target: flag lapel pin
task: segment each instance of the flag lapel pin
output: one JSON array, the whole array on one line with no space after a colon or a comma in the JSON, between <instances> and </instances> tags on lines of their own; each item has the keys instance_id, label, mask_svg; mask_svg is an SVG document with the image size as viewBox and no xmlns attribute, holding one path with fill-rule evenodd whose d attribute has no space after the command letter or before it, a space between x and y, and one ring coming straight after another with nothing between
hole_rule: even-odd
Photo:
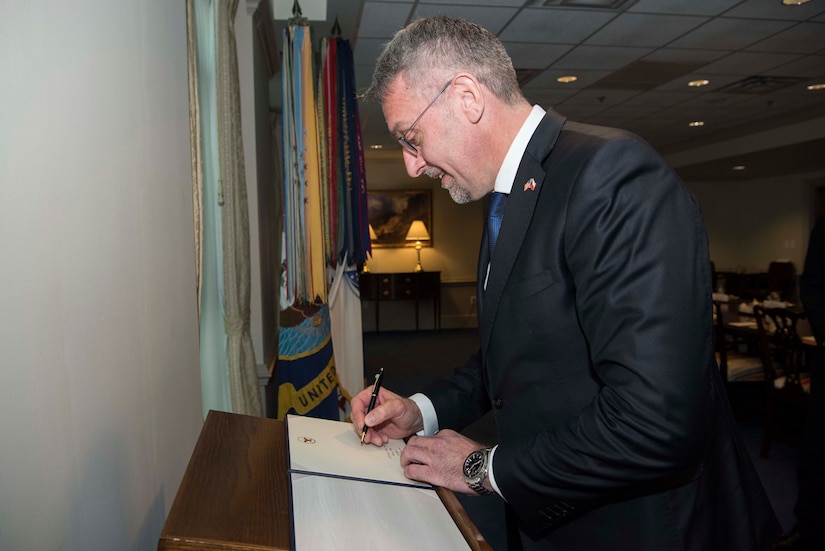
<instances>
[{"instance_id":1,"label":"flag lapel pin","mask_svg":"<svg viewBox=\"0 0 825 551\"><path fill-rule=\"evenodd\" d=\"M523 191L534 191L537 185L534 179L535 178L530 178L528 182L524 185Z\"/></svg>"}]
</instances>

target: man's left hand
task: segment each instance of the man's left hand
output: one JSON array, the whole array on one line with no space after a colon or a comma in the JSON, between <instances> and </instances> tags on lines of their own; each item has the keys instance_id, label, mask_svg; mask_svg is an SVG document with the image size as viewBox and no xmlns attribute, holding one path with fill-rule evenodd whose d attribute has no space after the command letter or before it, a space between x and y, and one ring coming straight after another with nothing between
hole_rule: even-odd
<instances>
[{"instance_id":1,"label":"man's left hand","mask_svg":"<svg viewBox=\"0 0 825 551\"><path fill-rule=\"evenodd\" d=\"M463 473L463 465L465 460L470 453L486 446L471 440L452 430L446 429L440 431L433 437L419 436L414 436L409 439L401 457L401 464L405 474L408 478L425 482L446 488L458 493L470 495L477 494L467 486ZM485 486L490 484L487 480Z\"/></svg>"}]
</instances>

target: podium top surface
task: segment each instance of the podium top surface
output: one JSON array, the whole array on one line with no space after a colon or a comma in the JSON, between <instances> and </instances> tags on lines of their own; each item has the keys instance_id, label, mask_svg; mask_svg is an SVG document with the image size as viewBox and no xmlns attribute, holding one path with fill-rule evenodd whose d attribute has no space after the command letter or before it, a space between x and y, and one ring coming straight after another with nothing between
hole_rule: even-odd
<instances>
[{"instance_id":1,"label":"podium top surface","mask_svg":"<svg viewBox=\"0 0 825 551\"><path fill-rule=\"evenodd\" d=\"M210 411L207 417L160 537L158 547L159 551L176 550L250 550L261 551L290 549L290 518L284 422L276 420L214 411Z\"/></svg>"}]
</instances>

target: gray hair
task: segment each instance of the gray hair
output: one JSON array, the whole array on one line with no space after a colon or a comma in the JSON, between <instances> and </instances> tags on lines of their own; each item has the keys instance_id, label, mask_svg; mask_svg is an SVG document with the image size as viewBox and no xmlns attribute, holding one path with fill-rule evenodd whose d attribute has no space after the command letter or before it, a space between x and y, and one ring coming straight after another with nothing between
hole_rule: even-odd
<instances>
[{"instance_id":1,"label":"gray hair","mask_svg":"<svg viewBox=\"0 0 825 551\"><path fill-rule=\"evenodd\" d=\"M503 45L492 33L472 22L447 16L434 16L417 20L395 34L378 58L371 85L364 95L366 99L384 102L390 85L399 74L409 83L423 83L427 87L442 86L441 80L462 72L470 73L496 96L507 104L514 105L523 99L511 60Z\"/></svg>"}]
</instances>

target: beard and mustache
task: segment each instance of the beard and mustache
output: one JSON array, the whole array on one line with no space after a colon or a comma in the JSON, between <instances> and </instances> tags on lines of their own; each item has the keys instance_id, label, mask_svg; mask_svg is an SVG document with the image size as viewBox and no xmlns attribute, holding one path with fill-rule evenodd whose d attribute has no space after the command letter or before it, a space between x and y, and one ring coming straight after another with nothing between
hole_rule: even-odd
<instances>
[{"instance_id":1,"label":"beard and mustache","mask_svg":"<svg viewBox=\"0 0 825 551\"><path fill-rule=\"evenodd\" d=\"M465 204L471 201L471 197L469 191L457 183L455 179L451 177L452 183L449 187L445 186L442 179L442 185L449 193L453 201L458 204ZM425 174L432 179L438 179L440 180L447 176L443 170L435 167L430 167L425 170Z\"/></svg>"}]
</instances>

